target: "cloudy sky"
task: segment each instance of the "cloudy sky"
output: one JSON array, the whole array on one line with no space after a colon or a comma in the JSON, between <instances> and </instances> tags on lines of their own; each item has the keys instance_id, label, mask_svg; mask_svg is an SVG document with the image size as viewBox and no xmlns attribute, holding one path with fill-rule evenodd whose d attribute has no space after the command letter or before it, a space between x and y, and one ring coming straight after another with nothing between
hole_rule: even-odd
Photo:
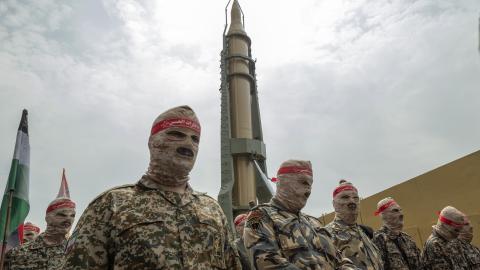
<instances>
[{"instance_id":1,"label":"cloudy sky","mask_svg":"<svg viewBox=\"0 0 480 270\"><path fill-rule=\"evenodd\" d=\"M242 0L241 4L245 13L246 31L252 39L252 48L257 64L259 98L270 173L275 172L282 161L291 158L310 159L314 167L314 185L312 197L304 211L315 216L331 210L331 192L340 178L351 179L365 197L480 149L480 129L478 112L480 107L480 57L478 49L478 25L480 2L476 0L435 0L413 1L358 0L354 1L318 0L286 1L272 0L252 1ZM31 210L28 219L44 227L44 211L58 191L62 168L66 168L72 196L80 213L95 196L111 187L137 181L148 166L147 140L151 123L158 114L171 107L186 104L194 108L203 124L199 156L190 178L193 187L216 197L220 186L220 125L219 62L226 1L105 0L63 1L44 0L30 1L6 0L0 2L0 183L2 191L8 176L21 110L26 107L29 111L31 154L30 194Z\"/></svg>"}]
</instances>

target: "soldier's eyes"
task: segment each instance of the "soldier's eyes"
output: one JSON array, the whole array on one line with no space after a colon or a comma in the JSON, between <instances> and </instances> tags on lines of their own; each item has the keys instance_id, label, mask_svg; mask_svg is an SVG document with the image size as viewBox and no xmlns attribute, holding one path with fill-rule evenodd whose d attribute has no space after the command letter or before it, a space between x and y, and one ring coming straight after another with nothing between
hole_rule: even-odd
<instances>
[{"instance_id":1,"label":"soldier's eyes","mask_svg":"<svg viewBox=\"0 0 480 270\"><path fill-rule=\"evenodd\" d=\"M186 134L183 133L178 131L170 131L166 133L167 135L177 138L182 138L182 139L186 137Z\"/></svg>"},{"instance_id":2,"label":"soldier's eyes","mask_svg":"<svg viewBox=\"0 0 480 270\"><path fill-rule=\"evenodd\" d=\"M191 137L193 142L198 143L199 143L199 137L194 135L192 136Z\"/></svg>"}]
</instances>

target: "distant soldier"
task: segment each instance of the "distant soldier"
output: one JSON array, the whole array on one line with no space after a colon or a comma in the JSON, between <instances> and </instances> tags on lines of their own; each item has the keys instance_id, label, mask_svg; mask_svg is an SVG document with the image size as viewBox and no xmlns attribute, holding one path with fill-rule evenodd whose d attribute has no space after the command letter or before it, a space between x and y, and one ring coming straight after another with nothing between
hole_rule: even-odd
<instances>
[{"instance_id":1,"label":"distant soldier","mask_svg":"<svg viewBox=\"0 0 480 270\"><path fill-rule=\"evenodd\" d=\"M257 206L252 209L247 218L244 235L245 245L256 269L356 269L349 261L343 259L333 245L328 232L321 228L321 224L316 218L308 216L300 212L305 205L310 194L313 180L311 164L309 161L289 160L282 164L277 174L278 180L276 193L270 203Z\"/></svg>"},{"instance_id":2,"label":"distant soldier","mask_svg":"<svg viewBox=\"0 0 480 270\"><path fill-rule=\"evenodd\" d=\"M422 265L424 270L456 270L465 269L462 265L462 259L460 251L450 248L450 242L457 238L462 228L465 224L464 219L464 214L453 207L447 206L440 212L437 223L436 225L432 226L432 233L425 243L422 255Z\"/></svg>"},{"instance_id":3,"label":"distant soldier","mask_svg":"<svg viewBox=\"0 0 480 270\"><path fill-rule=\"evenodd\" d=\"M50 203L46 211L46 221L47 225L46 230L32 241L11 250L6 254L7 269L12 270L26 269L33 270L58 270L63 269L62 267L64 260L64 253L67 236L75 219L75 203L71 200L66 180L62 180L62 184L56 199Z\"/></svg>"},{"instance_id":4,"label":"distant soldier","mask_svg":"<svg viewBox=\"0 0 480 270\"><path fill-rule=\"evenodd\" d=\"M238 236L238 237L235 241L235 245L239 253L242 266L242 270L247 270L254 269L248 257L244 242L244 238L243 236L245 223L247 216L248 215L244 213L237 216L234 221L235 229Z\"/></svg>"},{"instance_id":5,"label":"distant soldier","mask_svg":"<svg viewBox=\"0 0 480 270\"><path fill-rule=\"evenodd\" d=\"M29 242L34 240L40 233L40 228L34 224L30 222L26 222L23 227L23 244L25 244Z\"/></svg>"},{"instance_id":6,"label":"distant soldier","mask_svg":"<svg viewBox=\"0 0 480 270\"><path fill-rule=\"evenodd\" d=\"M456 253L460 253L462 257L461 257L464 261L462 265L465 269L472 270L476 270L480 269L480 249L472 244L471 243L473 236L473 228L470 223L470 222L466 216L464 217L465 224L462 228L457 238L450 242L450 246L451 250L456 251Z\"/></svg>"},{"instance_id":7,"label":"distant soldier","mask_svg":"<svg viewBox=\"0 0 480 270\"><path fill-rule=\"evenodd\" d=\"M90 203L80 219L67 245L66 263L64 269L183 269L241 269L238 254L233 246L233 236L228 227L226 218L221 208L213 198L193 190L188 183L190 172L194 165L197 156L200 138L200 125L194 111L189 106L180 106L169 110L158 116L152 126L148 144L150 152L150 162L148 170L137 183L113 188L100 195Z\"/></svg>"},{"instance_id":8,"label":"distant soldier","mask_svg":"<svg viewBox=\"0 0 480 270\"><path fill-rule=\"evenodd\" d=\"M401 206L393 199L389 197L378 202L375 215L381 215L383 225L381 229L375 232L373 241L379 249L384 263L384 270L414 270L421 269L420 264L421 254L412 237L402 231L404 222Z\"/></svg>"},{"instance_id":9,"label":"distant soldier","mask_svg":"<svg viewBox=\"0 0 480 270\"><path fill-rule=\"evenodd\" d=\"M333 191L333 204L335 211L335 219L325 227L332 235L335 246L341 252L343 257L350 259L356 266L363 270L379 270L383 269L383 265L380 253L378 249L372 241L364 232L356 222L358 214L359 203L358 190L350 183L345 180L341 180L338 187Z\"/></svg>"}]
</instances>

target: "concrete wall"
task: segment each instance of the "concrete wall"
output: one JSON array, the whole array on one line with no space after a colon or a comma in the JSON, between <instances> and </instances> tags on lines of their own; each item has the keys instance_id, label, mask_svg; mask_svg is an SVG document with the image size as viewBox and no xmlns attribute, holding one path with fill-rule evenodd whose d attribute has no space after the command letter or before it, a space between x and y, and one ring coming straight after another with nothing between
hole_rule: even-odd
<instances>
[{"instance_id":1,"label":"concrete wall","mask_svg":"<svg viewBox=\"0 0 480 270\"><path fill-rule=\"evenodd\" d=\"M431 226L436 223L437 217L437 212L441 210L444 206L451 205L468 215L474 228L474 235L473 244L480 247L480 150L473 153L421 175L385 190L362 200L360 207L361 214L357 221L372 227L376 230L381 226L381 218L373 215L378 201L386 197L393 197L402 207L405 218L404 230L415 239L419 247L423 247L423 244L431 233ZM335 214L331 213L320 218L321 221L330 222L333 218Z\"/></svg>"}]
</instances>

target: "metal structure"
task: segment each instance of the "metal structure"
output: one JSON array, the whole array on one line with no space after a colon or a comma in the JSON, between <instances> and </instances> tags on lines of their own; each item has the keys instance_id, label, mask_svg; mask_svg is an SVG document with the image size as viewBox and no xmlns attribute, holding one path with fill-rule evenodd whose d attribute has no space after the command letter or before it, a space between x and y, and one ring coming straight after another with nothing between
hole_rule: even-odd
<instances>
[{"instance_id":1,"label":"metal structure","mask_svg":"<svg viewBox=\"0 0 480 270\"><path fill-rule=\"evenodd\" d=\"M218 196L218 200L231 225L234 216L240 213L248 211L250 202L259 203L269 202L273 192L268 182L265 163L266 153L262 130L257 92L257 86L255 68L255 62L252 58L251 49L251 41L244 29L244 16L238 1L234 0L232 4L230 26L227 33L228 21L227 11L231 1L228 2L225 8L225 26L223 34L223 49L221 53L221 85L220 89L221 97L221 188Z\"/></svg>"}]
</instances>

